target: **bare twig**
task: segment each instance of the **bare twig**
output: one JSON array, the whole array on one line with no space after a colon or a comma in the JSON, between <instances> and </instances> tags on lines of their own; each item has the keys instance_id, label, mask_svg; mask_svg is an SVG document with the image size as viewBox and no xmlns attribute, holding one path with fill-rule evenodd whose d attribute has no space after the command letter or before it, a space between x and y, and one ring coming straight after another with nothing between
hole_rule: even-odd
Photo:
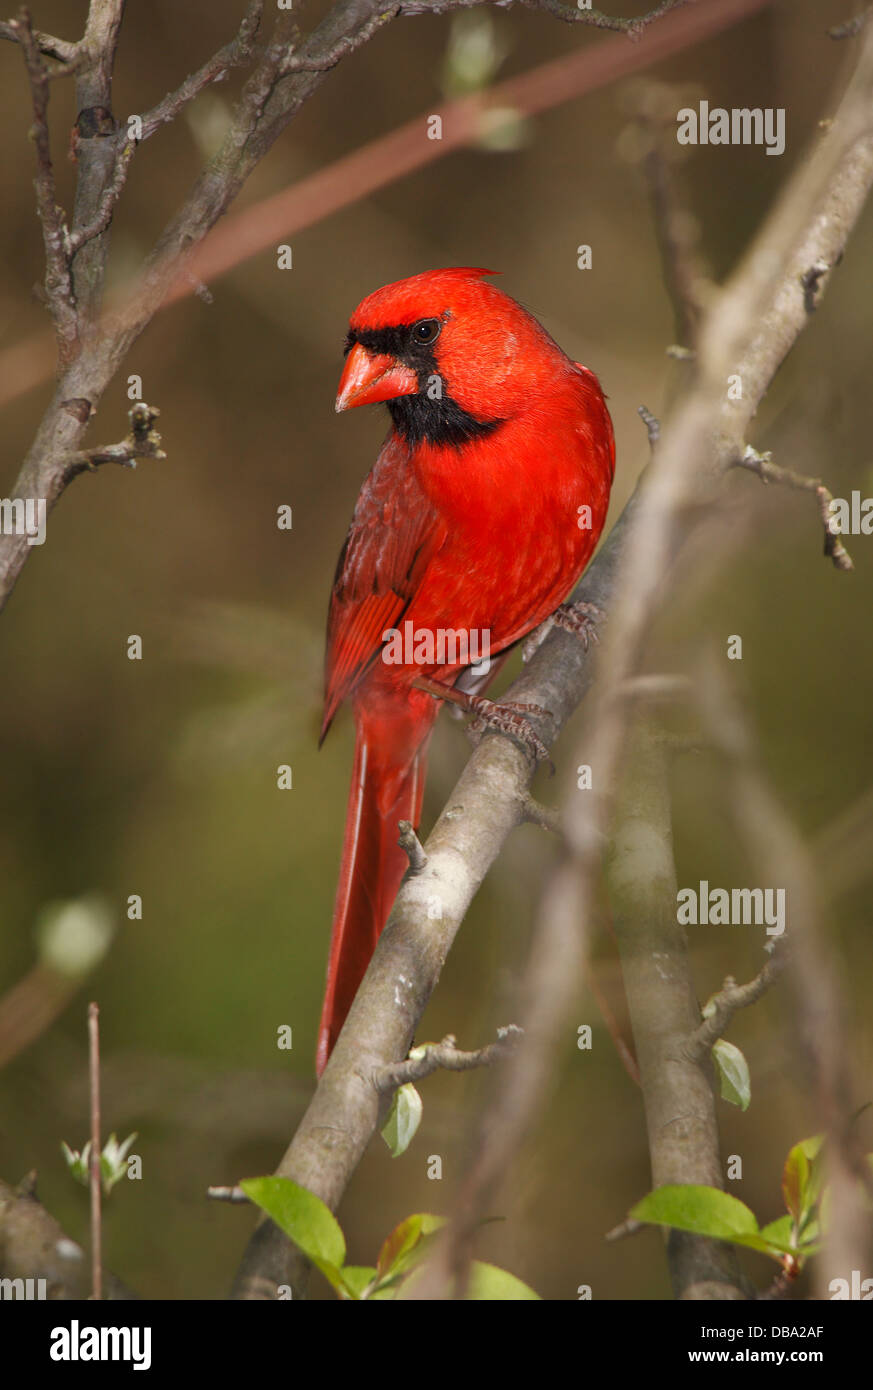
<instances>
[{"instance_id":1,"label":"bare twig","mask_svg":"<svg viewBox=\"0 0 873 1390\"><path fill-rule=\"evenodd\" d=\"M604 1239L608 1242L613 1243L637 1234L647 1228L646 1223L638 1221L632 1218L628 1218L606 1233Z\"/></svg>"},{"instance_id":2,"label":"bare twig","mask_svg":"<svg viewBox=\"0 0 873 1390\"><path fill-rule=\"evenodd\" d=\"M103 192L93 221L87 226L80 227L68 234L66 242L66 252L71 262L84 244L102 234L110 225L116 204L126 182L128 171L136 146L134 142L125 141L116 159L115 168L110 182Z\"/></svg>"},{"instance_id":3,"label":"bare twig","mask_svg":"<svg viewBox=\"0 0 873 1390\"><path fill-rule=\"evenodd\" d=\"M251 0L235 37L185 80L180 86L142 116L141 139L146 140L165 124L171 122L185 107L210 85L223 80L230 69L243 66L250 60L253 54L263 14L263 0Z\"/></svg>"},{"instance_id":4,"label":"bare twig","mask_svg":"<svg viewBox=\"0 0 873 1390\"><path fill-rule=\"evenodd\" d=\"M738 985L732 977L726 978L720 991L709 1000L702 1024L684 1046L685 1053L694 1060L701 1061L708 1057L714 1043L723 1036L731 1020L737 1012L757 1002L783 973L787 960L786 942L783 938L773 944L770 956L756 976L744 985Z\"/></svg>"},{"instance_id":5,"label":"bare twig","mask_svg":"<svg viewBox=\"0 0 873 1390\"><path fill-rule=\"evenodd\" d=\"M64 65L71 65L80 57L80 44L76 42L69 42L38 31L33 31L33 38L40 53L46 56L56 59ZM0 22L0 39L18 43L22 42L20 27L14 20L10 22Z\"/></svg>"},{"instance_id":6,"label":"bare twig","mask_svg":"<svg viewBox=\"0 0 873 1390\"><path fill-rule=\"evenodd\" d=\"M735 459L734 466L743 468L755 473L763 483L779 483L794 489L815 493L825 534L824 554L832 560L835 567L843 572L854 569L853 561L838 536L831 528L832 517L830 506L834 499L833 495L820 479L807 477L773 462L771 452L760 453L748 444L741 455Z\"/></svg>"},{"instance_id":7,"label":"bare twig","mask_svg":"<svg viewBox=\"0 0 873 1390\"><path fill-rule=\"evenodd\" d=\"M359 31L354 35L343 35L335 43L314 58L292 52L281 62L278 75L283 76L296 72L313 72L324 73L336 66L339 62L396 17L397 9L387 7L382 11L377 10Z\"/></svg>"},{"instance_id":8,"label":"bare twig","mask_svg":"<svg viewBox=\"0 0 873 1390\"><path fill-rule=\"evenodd\" d=\"M650 446L653 450L660 437L661 427L660 422L648 408L644 405L640 405L637 410L646 427Z\"/></svg>"},{"instance_id":9,"label":"bare twig","mask_svg":"<svg viewBox=\"0 0 873 1390\"><path fill-rule=\"evenodd\" d=\"M690 4L696 4L699 0L665 0L645 15L627 19L609 15L593 8L580 8L571 0L494 0L497 8L510 8L513 3L518 3L525 8L547 13L567 23L586 25L600 29L621 33L633 39L639 39L648 27L672 11ZM479 0L399 0L398 12L405 16L448 13L459 9L470 8L479 3Z\"/></svg>"},{"instance_id":10,"label":"bare twig","mask_svg":"<svg viewBox=\"0 0 873 1390\"><path fill-rule=\"evenodd\" d=\"M55 324L59 363L64 366L72 360L78 348L78 320L66 248L67 231L62 211L57 205L54 173L51 159L47 112L49 97L49 79L33 29L29 11L23 7L12 25L22 47L31 88L34 117L32 132L36 153L37 175L35 182L38 212L42 228L46 262L45 287L46 302Z\"/></svg>"},{"instance_id":11,"label":"bare twig","mask_svg":"<svg viewBox=\"0 0 873 1390\"><path fill-rule=\"evenodd\" d=\"M86 471L93 471L102 464L111 463L134 468L137 458L166 459L167 455L163 449L161 434L153 427L161 412L157 408L148 406L145 402L137 402L128 413L131 423L131 431L122 442L70 453L64 460L65 477L68 481Z\"/></svg>"},{"instance_id":12,"label":"bare twig","mask_svg":"<svg viewBox=\"0 0 873 1390\"><path fill-rule=\"evenodd\" d=\"M409 872L413 874L419 873L427 866L427 857L410 821L401 820L398 824L399 833L398 844L405 852L409 861Z\"/></svg>"},{"instance_id":13,"label":"bare twig","mask_svg":"<svg viewBox=\"0 0 873 1390\"><path fill-rule=\"evenodd\" d=\"M415 1049L416 1054L405 1061L380 1068L373 1074L372 1081L377 1091L383 1095L391 1093L402 1085L422 1079L437 1070L464 1071L491 1065L509 1055L521 1040L524 1031L515 1025L508 1025L498 1029L498 1040L470 1053L457 1050L455 1035L446 1035L439 1044L424 1044Z\"/></svg>"},{"instance_id":14,"label":"bare twig","mask_svg":"<svg viewBox=\"0 0 873 1390\"><path fill-rule=\"evenodd\" d=\"M525 820L557 835L561 835L561 824L560 813L556 808L550 807L536 800L532 795L528 794L523 800L523 810Z\"/></svg>"},{"instance_id":15,"label":"bare twig","mask_svg":"<svg viewBox=\"0 0 873 1390\"><path fill-rule=\"evenodd\" d=\"M100 1083L99 1010L97 1003L91 1002L88 1009L90 1118L90 1139L91 1143L89 1159L91 1230L92 1298L99 1301L102 1297L102 1185L101 1162L102 1153L101 1132Z\"/></svg>"}]
</instances>

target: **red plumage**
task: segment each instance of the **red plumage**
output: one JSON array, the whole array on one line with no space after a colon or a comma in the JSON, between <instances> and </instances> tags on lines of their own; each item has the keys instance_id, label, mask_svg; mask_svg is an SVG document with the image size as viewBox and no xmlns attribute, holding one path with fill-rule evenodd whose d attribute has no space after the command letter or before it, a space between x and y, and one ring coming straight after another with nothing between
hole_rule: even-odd
<instances>
[{"instance_id":1,"label":"red plumage","mask_svg":"<svg viewBox=\"0 0 873 1390\"><path fill-rule=\"evenodd\" d=\"M408 861L397 844L397 821L419 822L427 745L440 703L412 683L422 675L452 686L464 668L458 664L386 663L383 634L412 622L414 632L489 632L492 657L532 631L567 597L589 560L605 521L614 466L612 425L598 381L591 371L573 362L524 308L484 279L484 270L453 269L428 272L380 289L360 303L350 322L349 351L336 409L385 400L394 425L361 491L335 577L328 621L324 737L340 703L350 698L356 722L357 739L317 1056L318 1073L323 1069L387 918Z\"/></svg>"}]
</instances>

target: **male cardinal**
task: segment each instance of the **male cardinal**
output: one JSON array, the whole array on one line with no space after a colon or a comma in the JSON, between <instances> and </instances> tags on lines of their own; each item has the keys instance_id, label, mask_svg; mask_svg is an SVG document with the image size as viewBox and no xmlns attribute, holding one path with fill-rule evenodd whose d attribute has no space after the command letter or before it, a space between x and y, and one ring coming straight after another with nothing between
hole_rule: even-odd
<instances>
[{"instance_id":1,"label":"male cardinal","mask_svg":"<svg viewBox=\"0 0 873 1390\"><path fill-rule=\"evenodd\" d=\"M497 726L522 736L540 752L532 727L512 708L459 693L457 681L470 687L471 656L439 636L487 633L491 654L504 652L552 615L579 579L604 526L614 469L614 431L596 375L568 357L530 313L483 278L493 272L472 267L429 271L378 289L362 301L351 317L336 410L385 401L391 417L391 429L361 490L336 572L328 618L323 739L342 700L351 699L356 726L356 745L317 1054L317 1072L321 1074L374 950L408 862L397 840L399 820L419 824L428 741L443 697L465 704ZM591 614L563 612L568 625L586 633Z\"/></svg>"}]
</instances>

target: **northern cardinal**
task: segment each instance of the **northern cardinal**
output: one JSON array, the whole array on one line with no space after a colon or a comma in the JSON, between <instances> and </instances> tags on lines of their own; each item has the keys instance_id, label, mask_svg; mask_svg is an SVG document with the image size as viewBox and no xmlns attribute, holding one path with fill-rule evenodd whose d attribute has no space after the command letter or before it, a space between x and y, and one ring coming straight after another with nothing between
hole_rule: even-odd
<instances>
[{"instance_id":1,"label":"northern cardinal","mask_svg":"<svg viewBox=\"0 0 873 1390\"><path fill-rule=\"evenodd\" d=\"M614 431L596 375L570 359L528 311L483 278L493 272L468 267L429 271L378 289L362 301L351 317L336 410L385 401L391 417L391 429L361 490L333 584L327 631L326 688L322 741L342 700L351 699L356 725L355 753L317 1054L317 1073L321 1075L376 945L409 861L397 842L399 820L419 824L428 741L441 704L435 693L460 701L456 683L482 649L473 636L465 655L444 634L488 634L491 655L505 651L552 615L578 580L604 526L614 469ZM510 712L500 724L501 706L479 699L472 704L501 727L518 732L525 721Z\"/></svg>"}]
</instances>

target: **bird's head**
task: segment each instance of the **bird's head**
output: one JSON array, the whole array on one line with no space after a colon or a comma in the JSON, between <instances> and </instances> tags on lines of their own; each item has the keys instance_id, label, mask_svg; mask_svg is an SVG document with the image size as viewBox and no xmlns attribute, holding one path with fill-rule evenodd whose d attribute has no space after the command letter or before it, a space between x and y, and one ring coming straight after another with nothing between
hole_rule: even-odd
<instances>
[{"instance_id":1,"label":"bird's head","mask_svg":"<svg viewBox=\"0 0 873 1390\"><path fill-rule=\"evenodd\" d=\"M482 278L493 273L484 269L454 268L427 272L383 287L364 299L351 316L346 345L346 361L336 402L338 412L363 404L387 402L396 429L409 443L460 444L492 432L501 422L518 414L534 394L555 378L556 362L569 365L569 361L537 321L515 301Z\"/></svg>"}]
</instances>

